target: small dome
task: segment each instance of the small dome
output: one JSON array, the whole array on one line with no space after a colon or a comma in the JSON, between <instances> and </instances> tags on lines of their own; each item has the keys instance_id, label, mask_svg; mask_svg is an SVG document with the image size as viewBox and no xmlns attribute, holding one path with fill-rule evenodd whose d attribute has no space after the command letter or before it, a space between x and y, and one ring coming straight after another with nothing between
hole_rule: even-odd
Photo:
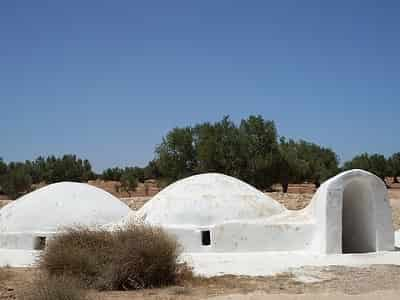
<instances>
[{"instance_id":1,"label":"small dome","mask_svg":"<svg viewBox=\"0 0 400 300\"><path fill-rule=\"evenodd\" d=\"M146 222L153 224L177 224L208 225L220 223L227 221L248 219L263 218L278 214L286 210L283 206L271 198L244 182L232 177L220 174L211 173L207 174L196 175L179 181L169 186L159 193L149 201L135 214L131 214L132 218L141 218Z\"/></svg>"},{"instance_id":2,"label":"small dome","mask_svg":"<svg viewBox=\"0 0 400 300\"><path fill-rule=\"evenodd\" d=\"M115 197L101 189L82 183L63 182L52 184L30 193L12 202L4 207L0 211L0 232L5 233L28 232L54 232L63 227L79 225L84 226L98 226L117 221L130 213L130 208Z\"/></svg>"}]
</instances>

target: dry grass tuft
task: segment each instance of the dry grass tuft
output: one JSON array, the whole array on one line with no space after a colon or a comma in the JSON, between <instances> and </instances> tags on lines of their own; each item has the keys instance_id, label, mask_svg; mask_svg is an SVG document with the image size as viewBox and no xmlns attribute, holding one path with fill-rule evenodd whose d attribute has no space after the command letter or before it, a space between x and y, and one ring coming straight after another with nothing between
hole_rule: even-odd
<instances>
[{"instance_id":1,"label":"dry grass tuft","mask_svg":"<svg viewBox=\"0 0 400 300\"><path fill-rule=\"evenodd\" d=\"M102 230L93 230L85 228L71 228L53 239L49 244L41 258L39 264L41 268L47 271L50 276L71 276L78 279L84 286L104 290L129 290L159 287L176 284L192 276L191 270L185 265L177 262L180 251L180 247L176 240L160 228L143 225L135 225L125 229L119 229L113 232L109 232Z\"/></svg>"},{"instance_id":2,"label":"dry grass tuft","mask_svg":"<svg viewBox=\"0 0 400 300\"><path fill-rule=\"evenodd\" d=\"M45 276L41 276L31 284L18 298L24 300L88 300L89 298L87 293L75 279L62 276L53 276L49 277Z\"/></svg>"}]
</instances>

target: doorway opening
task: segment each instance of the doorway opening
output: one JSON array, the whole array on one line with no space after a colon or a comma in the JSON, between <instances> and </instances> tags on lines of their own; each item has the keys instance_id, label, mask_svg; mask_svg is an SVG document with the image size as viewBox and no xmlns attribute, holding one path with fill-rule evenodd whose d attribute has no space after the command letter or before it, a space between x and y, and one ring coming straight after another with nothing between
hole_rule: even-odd
<instances>
[{"instance_id":1,"label":"doorway opening","mask_svg":"<svg viewBox=\"0 0 400 300\"><path fill-rule=\"evenodd\" d=\"M357 253L376 252L376 227L374 205L369 185L358 180L354 180L347 184L343 192L342 221L342 253Z\"/></svg>"}]
</instances>

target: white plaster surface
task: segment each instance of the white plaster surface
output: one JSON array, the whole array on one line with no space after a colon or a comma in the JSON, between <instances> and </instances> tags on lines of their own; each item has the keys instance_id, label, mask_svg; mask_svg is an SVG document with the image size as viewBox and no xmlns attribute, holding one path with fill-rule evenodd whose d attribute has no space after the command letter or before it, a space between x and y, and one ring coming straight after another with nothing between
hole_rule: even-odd
<instances>
[{"instance_id":1,"label":"white plaster surface","mask_svg":"<svg viewBox=\"0 0 400 300\"><path fill-rule=\"evenodd\" d=\"M42 251L33 250L11 249L0 249L0 267L10 266L11 267L30 267L34 266L41 252Z\"/></svg>"},{"instance_id":2,"label":"white plaster surface","mask_svg":"<svg viewBox=\"0 0 400 300\"><path fill-rule=\"evenodd\" d=\"M299 268L309 266L317 267L338 265L349 266L364 266L380 264L400 265L400 252L394 251L357 254L334 254L330 255L312 254L305 252L262 252L240 253L187 253L183 255L181 259L187 262L194 267L194 273L207 277L227 275L262 276L269 276L284 272L291 272Z\"/></svg>"},{"instance_id":3,"label":"white plaster surface","mask_svg":"<svg viewBox=\"0 0 400 300\"><path fill-rule=\"evenodd\" d=\"M304 210L310 213L315 221L316 230L314 234L314 238L313 251L321 253L342 253L342 233L344 230L346 247L354 248L353 252L376 251L387 251L394 250L394 233L391 210L386 187L382 180L373 174L362 170L351 170L342 173L328 180L318 189L311 202Z\"/></svg>"},{"instance_id":4,"label":"white plaster surface","mask_svg":"<svg viewBox=\"0 0 400 300\"><path fill-rule=\"evenodd\" d=\"M400 230L397 230L395 233L395 246L398 248L400 248Z\"/></svg>"},{"instance_id":5,"label":"white plaster surface","mask_svg":"<svg viewBox=\"0 0 400 300\"><path fill-rule=\"evenodd\" d=\"M127 215L131 211L129 207L123 203L117 198L106 192L98 188L82 183L63 182L50 185L28 194L12 202L4 207L0 211L0 251L6 251L10 257L5 257L2 253L0 261L9 260L15 265L24 264L26 260L30 259L31 253L29 250L37 249L41 239L47 239L63 228L74 226L88 226L97 227L111 222L115 222ZM20 250L12 253L7 250ZM24 252L27 257L24 257Z\"/></svg>"},{"instance_id":6,"label":"white plaster surface","mask_svg":"<svg viewBox=\"0 0 400 300\"><path fill-rule=\"evenodd\" d=\"M163 227L166 231L174 235L183 247L183 252L211 253L216 252L231 252L298 251L323 254L340 254L344 251L349 252L369 252L394 250L394 233L390 206L386 186L377 176L362 170L350 170L333 177L321 185L311 202L305 209L298 211L289 211L280 204L242 181L222 174L205 174L193 176L179 181L171 185L150 200L137 212L133 212L116 226L134 222L142 222ZM202 245L201 231L210 231L211 245Z\"/></svg>"},{"instance_id":7,"label":"white plaster surface","mask_svg":"<svg viewBox=\"0 0 400 300\"><path fill-rule=\"evenodd\" d=\"M193 176L180 180L164 189L149 201L137 212L136 217L144 219L147 223L163 225L172 225L182 224L202 226L207 226L220 223L227 221L249 219L266 218L286 211L286 208L273 199L244 182L232 177L221 174L211 173Z\"/></svg>"},{"instance_id":8,"label":"white plaster surface","mask_svg":"<svg viewBox=\"0 0 400 300\"><path fill-rule=\"evenodd\" d=\"M14 201L3 207L0 211L0 233L31 232L54 232L65 226L81 225L85 226L100 225L118 221L125 216L131 211L129 207L115 197L101 189L83 183L63 182L49 185L28 194Z\"/></svg>"}]
</instances>

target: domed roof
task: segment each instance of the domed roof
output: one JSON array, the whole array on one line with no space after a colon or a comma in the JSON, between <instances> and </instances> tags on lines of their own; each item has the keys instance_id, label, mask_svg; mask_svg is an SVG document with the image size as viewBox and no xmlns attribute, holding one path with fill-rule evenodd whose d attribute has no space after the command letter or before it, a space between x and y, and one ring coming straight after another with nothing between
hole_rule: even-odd
<instances>
[{"instance_id":1,"label":"domed roof","mask_svg":"<svg viewBox=\"0 0 400 300\"><path fill-rule=\"evenodd\" d=\"M248 219L263 218L278 214L286 210L283 206L274 200L248 184L235 178L220 174L210 173L206 174L197 175L178 181L164 189L144 205L132 218L140 218L151 224L176 224L209 225L220 223L227 221Z\"/></svg>"},{"instance_id":2,"label":"domed roof","mask_svg":"<svg viewBox=\"0 0 400 300\"><path fill-rule=\"evenodd\" d=\"M79 225L86 226L95 226L117 221L130 213L130 208L115 197L101 189L82 183L62 182L60 183L52 184L30 193L12 202L4 207L0 211L0 233L21 232L53 232L63 227Z\"/></svg>"}]
</instances>

